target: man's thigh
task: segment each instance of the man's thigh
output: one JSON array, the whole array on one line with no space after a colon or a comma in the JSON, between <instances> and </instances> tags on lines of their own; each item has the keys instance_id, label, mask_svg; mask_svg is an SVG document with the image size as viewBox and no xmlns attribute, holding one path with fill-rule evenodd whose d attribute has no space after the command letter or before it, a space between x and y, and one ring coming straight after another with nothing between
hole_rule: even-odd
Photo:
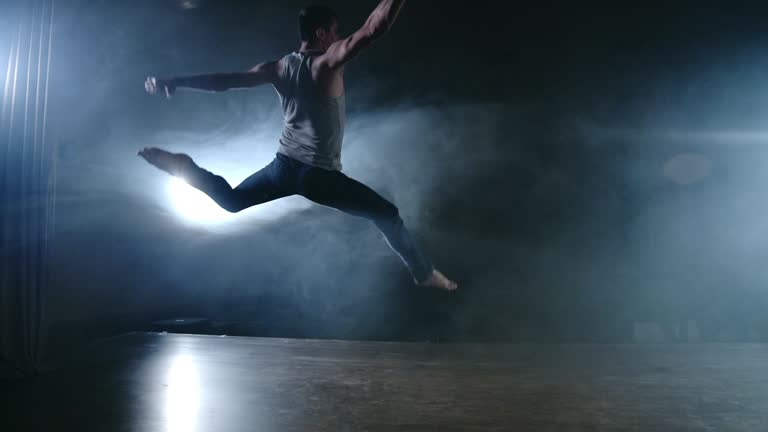
<instances>
[{"instance_id":1,"label":"man's thigh","mask_svg":"<svg viewBox=\"0 0 768 432\"><path fill-rule=\"evenodd\" d=\"M300 194L319 204L334 208L352 215L374 219L397 217L398 213L396 206L384 198L368 186L337 171L328 171L317 168L313 170L302 179Z\"/></svg>"},{"instance_id":2,"label":"man's thigh","mask_svg":"<svg viewBox=\"0 0 768 432\"><path fill-rule=\"evenodd\" d=\"M248 207L277 199L293 194L280 180L278 163L274 159L272 162L258 171L251 175L232 190L236 194L237 198L244 206Z\"/></svg>"}]
</instances>

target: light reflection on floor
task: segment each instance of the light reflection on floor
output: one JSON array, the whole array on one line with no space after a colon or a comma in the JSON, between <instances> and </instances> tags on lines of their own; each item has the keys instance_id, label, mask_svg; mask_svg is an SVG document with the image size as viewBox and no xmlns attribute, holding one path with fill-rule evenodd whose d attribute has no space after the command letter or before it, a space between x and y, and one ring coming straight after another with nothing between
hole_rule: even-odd
<instances>
[{"instance_id":1,"label":"light reflection on floor","mask_svg":"<svg viewBox=\"0 0 768 432\"><path fill-rule=\"evenodd\" d=\"M192 432L196 430L200 403L200 385L198 368L191 356L184 354L180 354L173 357L167 376L165 402L166 432Z\"/></svg>"},{"instance_id":2,"label":"light reflection on floor","mask_svg":"<svg viewBox=\"0 0 768 432\"><path fill-rule=\"evenodd\" d=\"M71 430L80 432L129 430L146 432L359 431L443 431L636 430L647 431L694 430L748 432L764 430L768 413L768 348L765 344L701 343L673 344L586 344L412 343L225 337L146 333L133 333L100 341L71 360L65 368L0 392L0 428L3 432Z\"/></svg>"}]
</instances>

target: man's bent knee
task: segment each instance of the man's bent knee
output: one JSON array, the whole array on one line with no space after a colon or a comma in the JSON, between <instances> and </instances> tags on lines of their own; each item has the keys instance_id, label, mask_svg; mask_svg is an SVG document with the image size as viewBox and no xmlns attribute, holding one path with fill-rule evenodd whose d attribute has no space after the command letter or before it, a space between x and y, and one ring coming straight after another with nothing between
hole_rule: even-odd
<instances>
[{"instance_id":1,"label":"man's bent knee","mask_svg":"<svg viewBox=\"0 0 768 432\"><path fill-rule=\"evenodd\" d=\"M225 202L218 205L228 212L233 213L237 213L245 209L246 207L240 203L234 202Z\"/></svg>"},{"instance_id":2,"label":"man's bent knee","mask_svg":"<svg viewBox=\"0 0 768 432\"><path fill-rule=\"evenodd\" d=\"M248 207L248 206L243 203L242 200L229 196L212 197L214 200L220 207L228 212L233 213L237 213L243 210Z\"/></svg>"},{"instance_id":3,"label":"man's bent knee","mask_svg":"<svg viewBox=\"0 0 768 432\"><path fill-rule=\"evenodd\" d=\"M399 226L403 225L403 221L396 206L391 204L382 211L378 212L371 218L374 223L382 229L390 228Z\"/></svg>"},{"instance_id":4,"label":"man's bent knee","mask_svg":"<svg viewBox=\"0 0 768 432\"><path fill-rule=\"evenodd\" d=\"M393 204L389 202L387 202L378 213L378 217L382 219L396 221L394 220L400 219L399 208Z\"/></svg>"}]
</instances>

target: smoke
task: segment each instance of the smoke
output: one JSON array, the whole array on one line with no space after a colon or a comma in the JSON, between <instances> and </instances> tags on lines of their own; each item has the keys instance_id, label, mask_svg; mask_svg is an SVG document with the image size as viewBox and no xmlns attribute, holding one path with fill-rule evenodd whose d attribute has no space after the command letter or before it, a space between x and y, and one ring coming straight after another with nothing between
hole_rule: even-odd
<instances>
[{"instance_id":1,"label":"smoke","mask_svg":"<svg viewBox=\"0 0 768 432\"><path fill-rule=\"evenodd\" d=\"M270 87L218 94L182 92L168 101L143 94L144 76L240 70L293 49L294 32L276 28L294 18L293 4L261 10L256 24L221 25L238 13L210 2L149 2L141 7L70 8L62 13L52 86L52 138L59 141L59 189L55 270L57 289L51 291L54 320L110 318L117 305L124 315L140 316L142 323L171 314L196 314L231 323L243 334L394 339L627 340L634 322L697 319L707 337L725 339L747 334L723 324L730 319L759 330L762 321L750 308L764 304L762 261L768 232L764 217L765 115L764 85L758 77L764 61L755 57L754 44L740 50L690 54L693 66L663 67L648 61L653 50L601 57L599 35L575 41L570 56L556 56L550 40L529 47L535 59L559 58L535 69L521 51L519 65L511 69L508 55L488 56L497 62L473 68L481 54L469 51L455 69L444 53L417 52L395 33L380 45L382 52L404 51L401 64L386 66L378 56L364 56L347 71L347 102L350 107L342 159L345 171L396 204L407 226L442 271L459 281L462 290L452 295L419 289L372 224L293 196L243 211L223 225L205 225L181 218L168 195L168 178L135 155L148 145L190 154L198 164L236 184L273 159L282 124L276 95ZM404 14L403 35L413 36L415 19ZM467 69L478 70L462 89L450 87L467 82ZM162 20L164 26L142 26L149 18ZM411 70L415 85L396 75ZM661 58L680 58L672 47Z\"/></svg>"}]
</instances>

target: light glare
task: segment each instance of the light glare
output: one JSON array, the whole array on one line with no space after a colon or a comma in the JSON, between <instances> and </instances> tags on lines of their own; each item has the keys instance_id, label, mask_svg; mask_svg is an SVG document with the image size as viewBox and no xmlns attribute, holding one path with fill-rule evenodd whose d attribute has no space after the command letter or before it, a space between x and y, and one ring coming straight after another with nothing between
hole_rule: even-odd
<instances>
[{"instance_id":1,"label":"light glare","mask_svg":"<svg viewBox=\"0 0 768 432\"><path fill-rule=\"evenodd\" d=\"M194 188L188 184L182 179L177 177L172 177L168 184L167 190L174 208L181 217L192 222L207 224L217 224L229 221L233 219L234 215L221 208L209 197L204 193Z\"/></svg>"},{"instance_id":2,"label":"light glare","mask_svg":"<svg viewBox=\"0 0 768 432\"><path fill-rule=\"evenodd\" d=\"M197 367L191 356L185 355L177 355L172 361L167 377L166 400L166 432L194 432L197 428L197 424L200 401L200 387Z\"/></svg>"}]
</instances>

